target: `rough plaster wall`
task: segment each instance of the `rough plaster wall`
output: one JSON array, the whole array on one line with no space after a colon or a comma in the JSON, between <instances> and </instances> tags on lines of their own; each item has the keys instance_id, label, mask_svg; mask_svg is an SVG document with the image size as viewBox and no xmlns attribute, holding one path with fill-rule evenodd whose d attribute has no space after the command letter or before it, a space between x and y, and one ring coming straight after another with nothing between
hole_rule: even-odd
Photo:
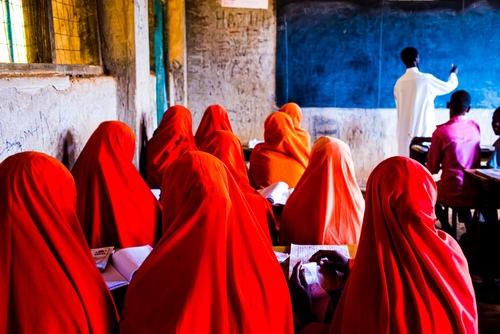
<instances>
[{"instance_id":1,"label":"rough plaster wall","mask_svg":"<svg viewBox=\"0 0 500 334\"><path fill-rule=\"evenodd\" d=\"M92 133L102 121L116 119L116 81L110 77L105 77L78 79L69 79L65 76L56 78L22 78L0 79L0 161L11 155L19 152L32 150L44 152L64 162L71 168Z\"/></svg>"},{"instance_id":2,"label":"rough plaster wall","mask_svg":"<svg viewBox=\"0 0 500 334\"><path fill-rule=\"evenodd\" d=\"M311 135L313 143L321 136L332 136L340 139L347 143L351 149L352 156L354 163L358 184L365 185L369 175L375 166L383 160L397 154L396 129L397 115L395 109L351 109L329 108L303 108L303 127L308 130ZM486 146L490 145L497 139L491 128L491 120L493 109L479 109L470 111L467 117L476 121L481 126L481 143ZM437 109L436 115L437 124L445 123L449 118L449 111L445 109Z\"/></svg>"},{"instance_id":3,"label":"rough plaster wall","mask_svg":"<svg viewBox=\"0 0 500 334\"><path fill-rule=\"evenodd\" d=\"M156 125L156 103L155 92L155 82L150 80L149 47L149 40L147 0L124 1L120 0L98 0L99 20L102 39L102 44L103 63L106 69L117 81L117 111L118 119L129 125L137 135L134 163L138 166L142 143L141 138L145 136L150 137Z\"/></svg>"},{"instance_id":4,"label":"rough plaster wall","mask_svg":"<svg viewBox=\"0 0 500 334\"><path fill-rule=\"evenodd\" d=\"M263 138L263 123L268 114L275 109L275 69L276 35L275 1L269 1L269 8L265 10L257 10L226 8L220 7L220 0L186 0L187 71L188 81L188 107L193 114L193 126L196 131L204 111L209 105L217 103L223 105L228 111L233 130L243 143L255 138Z\"/></svg>"}]
</instances>

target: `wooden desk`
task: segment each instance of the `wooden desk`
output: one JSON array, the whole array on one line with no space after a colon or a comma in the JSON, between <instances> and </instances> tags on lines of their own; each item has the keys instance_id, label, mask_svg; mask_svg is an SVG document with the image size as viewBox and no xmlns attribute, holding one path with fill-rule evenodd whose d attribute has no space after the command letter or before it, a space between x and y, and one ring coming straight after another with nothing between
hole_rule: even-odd
<instances>
[{"instance_id":1,"label":"wooden desk","mask_svg":"<svg viewBox=\"0 0 500 334\"><path fill-rule=\"evenodd\" d=\"M464 177L476 184L477 193L476 200L476 205L480 210L485 209L496 209L500 208L500 178L496 178L488 177L478 173L476 169L466 169L464 172Z\"/></svg>"},{"instance_id":2,"label":"wooden desk","mask_svg":"<svg viewBox=\"0 0 500 334\"><path fill-rule=\"evenodd\" d=\"M410 147L410 157L425 166L427 161L427 156L430 145L423 142L418 144L412 144ZM481 165L485 167L487 162L494 152L494 148L487 146L481 146Z\"/></svg>"}]
</instances>

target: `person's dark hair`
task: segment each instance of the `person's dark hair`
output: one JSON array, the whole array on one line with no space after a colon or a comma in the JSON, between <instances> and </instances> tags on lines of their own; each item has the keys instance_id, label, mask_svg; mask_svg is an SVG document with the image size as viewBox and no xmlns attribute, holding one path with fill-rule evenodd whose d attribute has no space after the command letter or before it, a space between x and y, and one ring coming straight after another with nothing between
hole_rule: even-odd
<instances>
[{"instance_id":1,"label":"person's dark hair","mask_svg":"<svg viewBox=\"0 0 500 334\"><path fill-rule=\"evenodd\" d=\"M415 66L414 62L418 56L418 52L416 48L412 47L406 47L401 53L401 58L403 62L406 66L407 68Z\"/></svg>"},{"instance_id":2,"label":"person's dark hair","mask_svg":"<svg viewBox=\"0 0 500 334\"><path fill-rule=\"evenodd\" d=\"M456 113L460 113L464 112L470 107L471 101L471 97L469 93L464 90L459 90L455 92L451 95L450 102L450 108Z\"/></svg>"}]
</instances>

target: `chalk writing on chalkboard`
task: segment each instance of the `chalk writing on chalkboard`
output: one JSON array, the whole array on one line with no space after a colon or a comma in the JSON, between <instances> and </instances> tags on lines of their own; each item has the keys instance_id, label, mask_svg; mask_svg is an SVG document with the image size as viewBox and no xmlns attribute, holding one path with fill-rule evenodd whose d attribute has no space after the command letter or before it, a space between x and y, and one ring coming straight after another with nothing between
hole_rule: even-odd
<instances>
[{"instance_id":1,"label":"chalk writing on chalkboard","mask_svg":"<svg viewBox=\"0 0 500 334\"><path fill-rule=\"evenodd\" d=\"M393 88L396 81L406 70L400 58L400 51L407 46L414 46L420 51L420 71L432 74L442 80L447 80L452 63L459 66L459 88L471 92L473 108L495 108L500 105L500 63L496 59L500 49L500 6L492 6L491 2L477 2L467 8L451 9L446 6L425 10L412 11L399 6L377 5L369 8L346 2L294 2L281 7L278 14L276 80L278 105L293 101L304 107L375 108L394 108ZM450 95L436 97L435 106L445 108Z\"/></svg>"}]
</instances>

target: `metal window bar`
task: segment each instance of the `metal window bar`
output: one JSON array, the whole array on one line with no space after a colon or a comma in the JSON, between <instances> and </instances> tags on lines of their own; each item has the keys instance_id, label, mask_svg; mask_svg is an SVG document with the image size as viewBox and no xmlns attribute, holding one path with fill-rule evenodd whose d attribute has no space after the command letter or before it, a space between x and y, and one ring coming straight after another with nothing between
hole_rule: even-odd
<instances>
[{"instance_id":1,"label":"metal window bar","mask_svg":"<svg viewBox=\"0 0 500 334\"><path fill-rule=\"evenodd\" d=\"M0 13L0 62L4 62L27 63L27 48L22 0L1 0Z\"/></svg>"}]
</instances>

